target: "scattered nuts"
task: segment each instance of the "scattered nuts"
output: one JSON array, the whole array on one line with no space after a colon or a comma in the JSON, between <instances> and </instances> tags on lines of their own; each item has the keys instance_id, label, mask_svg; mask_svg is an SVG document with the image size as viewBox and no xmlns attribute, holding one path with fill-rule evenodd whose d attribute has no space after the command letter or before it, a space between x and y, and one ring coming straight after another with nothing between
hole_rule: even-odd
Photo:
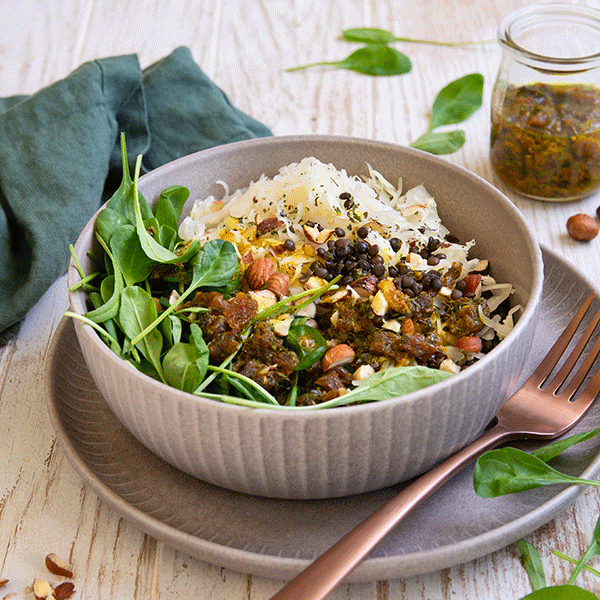
<instances>
[{"instance_id":1,"label":"scattered nuts","mask_svg":"<svg viewBox=\"0 0 600 600\"><path fill-rule=\"evenodd\" d=\"M325 352L321 360L321 363L323 371L327 371L332 368L352 362L355 356L354 350L346 344L338 344Z\"/></svg>"},{"instance_id":2,"label":"scattered nuts","mask_svg":"<svg viewBox=\"0 0 600 600\"><path fill-rule=\"evenodd\" d=\"M275 265L267 256L262 258L259 258L253 261L249 264L245 274L247 283L252 290L258 290L264 287L275 270Z\"/></svg>"},{"instance_id":3,"label":"scattered nuts","mask_svg":"<svg viewBox=\"0 0 600 600\"><path fill-rule=\"evenodd\" d=\"M282 297L286 295L289 289L290 277L286 273L280 272L276 272L271 275L267 281L267 289L275 293L278 297Z\"/></svg>"},{"instance_id":4,"label":"scattered nuts","mask_svg":"<svg viewBox=\"0 0 600 600\"><path fill-rule=\"evenodd\" d=\"M458 339L456 343L457 347L464 352L470 352L477 353L481 351L482 347L482 340L477 336L465 336Z\"/></svg>"},{"instance_id":5,"label":"scattered nuts","mask_svg":"<svg viewBox=\"0 0 600 600\"><path fill-rule=\"evenodd\" d=\"M69 578L73 578L73 573L66 563L59 558L56 554L51 553L46 556L45 561L46 567L52 574Z\"/></svg>"},{"instance_id":6,"label":"scattered nuts","mask_svg":"<svg viewBox=\"0 0 600 600\"><path fill-rule=\"evenodd\" d=\"M374 314L380 316L385 315L388 309L388 303L382 291L378 291L373 298L371 302L371 308Z\"/></svg>"},{"instance_id":7,"label":"scattered nuts","mask_svg":"<svg viewBox=\"0 0 600 600\"><path fill-rule=\"evenodd\" d=\"M34 594L36 600L56 600L54 595L54 591L52 587L47 581L39 579L33 579L32 590Z\"/></svg>"},{"instance_id":8,"label":"scattered nuts","mask_svg":"<svg viewBox=\"0 0 600 600\"><path fill-rule=\"evenodd\" d=\"M572 216L567 220L567 231L572 238L579 241L589 241L595 238L598 234L600 230L600 227L597 221L592 217L583 213L579 213Z\"/></svg>"},{"instance_id":9,"label":"scattered nuts","mask_svg":"<svg viewBox=\"0 0 600 600\"><path fill-rule=\"evenodd\" d=\"M267 234L279 229L285 225L285 223L275 217L268 217L262 221L257 224L256 229L256 233L258 236Z\"/></svg>"},{"instance_id":10,"label":"scattered nuts","mask_svg":"<svg viewBox=\"0 0 600 600\"><path fill-rule=\"evenodd\" d=\"M277 302L277 298L275 294L270 290L258 290L254 291L249 291L248 296L254 299L258 304L258 311L261 311L272 306Z\"/></svg>"},{"instance_id":11,"label":"scattered nuts","mask_svg":"<svg viewBox=\"0 0 600 600\"><path fill-rule=\"evenodd\" d=\"M415 332L415 327L414 323L411 318L406 318L402 323L401 328L400 330L402 334L406 335L410 335Z\"/></svg>"},{"instance_id":12,"label":"scattered nuts","mask_svg":"<svg viewBox=\"0 0 600 600\"><path fill-rule=\"evenodd\" d=\"M364 298L375 295L377 291L378 279L375 275L366 275L356 280L352 285L353 289L357 292L358 295Z\"/></svg>"},{"instance_id":13,"label":"scattered nuts","mask_svg":"<svg viewBox=\"0 0 600 600\"><path fill-rule=\"evenodd\" d=\"M445 358L440 365L439 370L449 372L455 374L461 371L461 367L448 358Z\"/></svg>"},{"instance_id":14,"label":"scattered nuts","mask_svg":"<svg viewBox=\"0 0 600 600\"><path fill-rule=\"evenodd\" d=\"M353 375L352 382L353 385L358 385L363 382L376 372L371 365L366 364L361 366L357 368Z\"/></svg>"},{"instance_id":15,"label":"scattered nuts","mask_svg":"<svg viewBox=\"0 0 600 600\"><path fill-rule=\"evenodd\" d=\"M307 225L303 225L303 230L305 235L308 240L316 244L322 244L326 242L333 234L335 230L328 229L324 229L320 230L316 227L309 226Z\"/></svg>"},{"instance_id":16,"label":"scattered nuts","mask_svg":"<svg viewBox=\"0 0 600 600\"><path fill-rule=\"evenodd\" d=\"M483 276L479 273L473 273L465 276L463 280L466 286L465 291L467 293L476 293L477 290L480 284Z\"/></svg>"},{"instance_id":17,"label":"scattered nuts","mask_svg":"<svg viewBox=\"0 0 600 600\"><path fill-rule=\"evenodd\" d=\"M324 295L320 298L320 302L326 304L331 303L335 303L339 301L348 296L350 292L347 288L341 288L330 294Z\"/></svg>"},{"instance_id":18,"label":"scattered nuts","mask_svg":"<svg viewBox=\"0 0 600 600\"><path fill-rule=\"evenodd\" d=\"M9 581L8 579L4 578L2 579L0 579L0 588L6 585Z\"/></svg>"},{"instance_id":19,"label":"scattered nuts","mask_svg":"<svg viewBox=\"0 0 600 600\"><path fill-rule=\"evenodd\" d=\"M56 600L66 600L74 594L75 588L74 584L71 582L63 582L57 586L54 590L54 596Z\"/></svg>"}]
</instances>

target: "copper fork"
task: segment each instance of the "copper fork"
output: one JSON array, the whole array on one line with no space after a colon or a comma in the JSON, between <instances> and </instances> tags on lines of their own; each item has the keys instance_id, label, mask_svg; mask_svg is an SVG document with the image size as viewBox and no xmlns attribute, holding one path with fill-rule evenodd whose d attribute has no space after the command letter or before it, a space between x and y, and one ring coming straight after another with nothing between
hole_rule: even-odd
<instances>
[{"instance_id":1,"label":"copper fork","mask_svg":"<svg viewBox=\"0 0 600 600\"><path fill-rule=\"evenodd\" d=\"M532 375L504 404L496 415L495 424L476 440L423 475L405 488L376 512L352 530L292 580L270 600L322 600L368 555L371 550L417 506L438 488L485 451L507 441L530 438L553 439L571 429L585 414L600 391L600 370L596 371L587 384L580 390L600 350L600 336L596 341L572 378L568 380L600 318L600 310L594 315L582 336L555 375L549 380L593 301L595 294L591 294L586 300Z\"/></svg>"}]
</instances>

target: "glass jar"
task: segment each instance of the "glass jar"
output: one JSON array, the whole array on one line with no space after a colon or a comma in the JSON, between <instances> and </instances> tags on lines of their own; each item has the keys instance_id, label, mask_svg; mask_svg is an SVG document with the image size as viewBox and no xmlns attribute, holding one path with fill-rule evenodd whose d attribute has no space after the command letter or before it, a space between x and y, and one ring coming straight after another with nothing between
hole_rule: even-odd
<instances>
[{"instance_id":1,"label":"glass jar","mask_svg":"<svg viewBox=\"0 0 600 600\"><path fill-rule=\"evenodd\" d=\"M534 199L550 201L564 201L582 198L600 188L600 11L583 5L553 4L529 5L506 17L499 25L498 38L503 52L498 75L492 94L491 113L492 124L490 157L492 165L499 179L515 191Z\"/></svg>"}]
</instances>

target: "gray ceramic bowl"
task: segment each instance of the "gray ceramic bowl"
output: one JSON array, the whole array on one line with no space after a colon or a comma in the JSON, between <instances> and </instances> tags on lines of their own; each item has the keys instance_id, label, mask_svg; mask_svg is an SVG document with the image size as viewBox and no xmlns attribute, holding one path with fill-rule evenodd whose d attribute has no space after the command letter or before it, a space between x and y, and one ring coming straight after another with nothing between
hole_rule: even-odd
<instances>
[{"instance_id":1,"label":"gray ceramic bowl","mask_svg":"<svg viewBox=\"0 0 600 600\"><path fill-rule=\"evenodd\" d=\"M513 331L481 361L458 375L421 391L379 402L333 409L300 412L281 409L248 409L183 393L145 376L113 354L90 327L75 319L76 331L87 365L99 390L114 413L139 441L172 465L200 479L239 492L281 498L325 498L360 493L384 487L420 474L473 439L490 421L517 380L532 343L543 281L542 254L521 214L505 196L481 178L440 158L413 149L373 141L327 136L296 136L258 139L221 146L179 159L140 178L139 189L151 203L166 186L180 184L189 187L192 199L221 193L214 181L224 180L231 190L245 187L263 173L274 176L282 166L311 155L353 174L365 174L367 162L393 182L401 175L407 188L423 183L436 199L443 222L457 237L476 240L475 255L491 259L496 280L512 282L516 289L513 301L525 307ZM93 217L77 241L76 250L86 271L91 268L85 257L93 242ZM84 293L70 293L71 311L86 313ZM69 287L80 279L73 262L69 268Z\"/></svg>"}]
</instances>

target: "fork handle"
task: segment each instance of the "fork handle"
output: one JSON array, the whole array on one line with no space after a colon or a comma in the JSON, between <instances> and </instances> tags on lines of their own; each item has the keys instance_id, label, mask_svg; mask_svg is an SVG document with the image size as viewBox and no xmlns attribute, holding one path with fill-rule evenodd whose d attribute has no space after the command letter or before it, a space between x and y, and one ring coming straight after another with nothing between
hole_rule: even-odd
<instances>
[{"instance_id":1,"label":"fork handle","mask_svg":"<svg viewBox=\"0 0 600 600\"><path fill-rule=\"evenodd\" d=\"M438 488L485 451L514 437L514 432L506 429L498 424L491 428L473 442L445 460L410 484L378 510L352 530L293 579L279 592L273 596L270 600L322 600L367 556L372 549L416 507Z\"/></svg>"}]
</instances>

